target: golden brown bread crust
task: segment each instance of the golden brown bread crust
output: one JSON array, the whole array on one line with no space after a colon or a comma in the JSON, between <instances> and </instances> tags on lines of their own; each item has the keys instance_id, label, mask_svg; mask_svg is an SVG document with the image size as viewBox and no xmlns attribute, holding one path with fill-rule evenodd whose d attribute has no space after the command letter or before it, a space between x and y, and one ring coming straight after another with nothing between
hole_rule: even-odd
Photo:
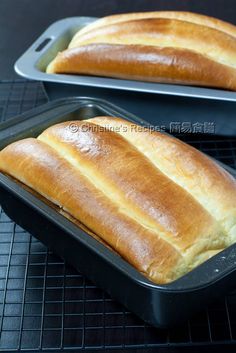
<instances>
[{"instance_id":1,"label":"golden brown bread crust","mask_svg":"<svg viewBox=\"0 0 236 353\"><path fill-rule=\"evenodd\" d=\"M217 62L231 66L236 68L236 39L218 30L195 24L190 22L168 19L154 19L142 19L119 23L100 28L95 31L89 32L80 37L76 43L70 45L69 48L76 48L82 45L86 45L99 43L129 45L136 45L162 47L170 47L174 49L180 48L190 50L201 54Z\"/></svg>"},{"instance_id":2,"label":"golden brown bread crust","mask_svg":"<svg viewBox=\"0 0 236 353\"><path fill-rule=\"evenodd\" d=\"M178 48L161 48L152 46L130 45L100 44L92 44L67 50L59 54L48 67L47 73L68 73L104 76L153 82L161 82L185 84L226 88L230 90L236 90L236 70L230 67L209 59L201 54L184 49Z\"/></svg>"},{"instance_id":3,"label":"golden brown bread crust","mask_svg":"<svg viewBox=\"0 0 236 353\"><path fill-rule=\"evenodd\" d=\"M114 252L117 256L121 256L119 254L100 237L78 220L62 208L51 201L49 201L49 199L44 197L33 189L12 176L13 181L16 183L22 188L26 190L45 203L54 210L62 215L73 223L84 231L91 236L108 248L109 248L109 250Z\"/></svg>"},{"instance_id":4,"label":"golden brown bread crust","mask_svg":"<svg viewBox=\"0 0 236 353\"><path fill-rule=\"evenodd\" d=\"M235 182L229 175L200 153L180 142L165 135L148 133L142 130L138 133L131 133L129 122L123 120L106 117L97 117L90 121L72 122L76 129L70 129L71 121L53 126L42 133L38 139L27 139L14 143L0 152L0 170L16 178L53 202L81 222L145 275L156 283L167 283L177 278L191 269L229 244L233 233L236 238L236 228L230 235L227 226L229 216L235 227L235 203L236 187ZM210 188L209 199L214 202L218 213L213 211L207 198L203 199L196 185L197 177L201 180L200 184ZM227 195L220 199L220 191ZM121 123L127 129L118 129ZM181 162L181 152L186 160ZM199 168L199 175L194 175ZM224 212L223 216L219 217L220 212Z\"/></svg>"},{"instance_id":5,"label":"golden brown bread crust","mask_svg":"<svg viewBox=\"0 0 236 353\"><path fill-rule=\"evenodd\" d=\"M181 255L170 245L157 236L152 232L131 219L125 214L114 204L83 175L48 145L36 139L27 139L15 143L5 148L0 154L0 170L14 177L27 185L59 206L86 225L111 246L140 271L151 278L154 282L163 283L171 280L177 265L184 263Z\"/></svg>"},{"instance_id":6,"label":"golden brown bread crust","mask_svg":"<svg viewBox=\"0 0 236 353\"><path fill-rule=\"evenodd\" d=\"M122 137L111 131L104 131L100 132L94 124L81 121L75 123L78 129L76 133L70 130L70 122L55 125L42 133L38 138L54 148L84 174L100 189L107 195L111 195L113 202L117 202L133 218L150 229L158 230L159 234L166 240L182 251L190 248L199 235L198 223L201 218L201 231L207 238L209 235L209 225L215 222L188 193L167 178L142 154ZM189 231L186 237L186 230ZM191 224L189 221L191 214ZM171 199L168 195L172 195Z\"/></svg>"},{"instance_id":7,"label":"golden brown bread crust","mask_svg":"<svg viewBox=\"0 0 236 353\"><path fill-rule=\"evenodd\" d=\"M152 161L153 164L172 180L186 190L211 214L221 223L225 230L229 235L228 244L236 243L236 181L233 177L205 155L194 148L171 136L138 126L123 119L110 117L97 117L88 120L100 126L110 129L123 136L148 158Z\"/></svg>"},{"instance_id":8,"label":"golden brown bread crust","mask_svg":"<svg viewBox=\"0 0 236 353\"><path fill-rule=\"evenodd\" d=\"M227 22L211 17L200 14L190 12L174 11L155 11L151 12L130 13L113 15L102 18L86 26L76 33L71 42L72 47L74 45L74 41L76 42L79 37L88 32L105 26L110 25L117 23L135 20L139 19L158 18L174 19L179 20L186 21L216 29L226 33L236 38L236 30L235 26Z\"/></svg>"},{"instance_id":9,"label":"golden brown bread crust","mask_svg":"<svg viewBox=\"0 0 236 353\"><path fill-rule=\"evenodd\" d=\"M69 45L68 49L60 53L56 57L47 67L47 73L83 74L155 82L186 84L222 88L236 91L236 30L235 26L208 17L190 13L164 12L153 12L155 13L126 14L102 19L88 26L76 34Z\"/></svg>"}]
</instances>

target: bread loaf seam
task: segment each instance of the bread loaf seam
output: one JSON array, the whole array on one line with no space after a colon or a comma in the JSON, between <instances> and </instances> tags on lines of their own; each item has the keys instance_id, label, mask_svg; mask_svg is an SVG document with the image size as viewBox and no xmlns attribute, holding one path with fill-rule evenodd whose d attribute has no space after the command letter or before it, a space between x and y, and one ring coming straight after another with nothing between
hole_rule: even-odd
<instances>
[{"instance_id":1,"label":"bread loaf seam","mask_svg":"<svg viewBox=\"0 0 236 353\"><path fill-rule=\"evenodd\" d=\"M78 48L78 47L91 44L137 45L145 45L157 47L169 47L175 49L186 49L204 55L210 59L233 68L236 68L236 39L229 35L216 29L198 25L184 21L177 20L161 19L140 19L107 26L81 36L79 40L73 45L71 44L68 49Z\"/></svg>"},{"instance_id":2,"label":"bread loaf seam","mask_svg":"<svg viewBox=\"0 0 236 353\"><path fill-rule=\"evenodd\" d=\"M223 216L224 212L220 211L216 214L215 202L211 202L208 193L211 191L206 189L217 182L219 182L215 179L209 180L205 190L204 185L200 188L203 192L202 198L197 191L199 189L200 177L193 188L193 183L188 185L186 182L187 176L182 173L182 177L167 172L168 166L173 163L174 154L178 155L175 161L175 171L179 160L189 160L191 164L196 154L196 150L190 146L188 146L188 152L186 151L184 143L179 140L167 135L164 135L155 131L150 132L150 131L140 126L139 129L132 129L133 124L120 118L100 117L96 117L88 120L102 127L106 126L109 129L115 129L120 126L123 126L124 130L121 128L115 131L132 144L142 153L164 174L173 181L188 192L220 223L226 233L230 234L231 238L228 245L232 244L236 239L236 233L235 229L236 225L236 192L235 195L235 206L233 201L230 205L232 209L232 223L234 217L234 223L228 224L226 227L226 222ZM218 173L217 178L221 178L226 176L227 183L226 187L229 189L232 184L236 186L235 178L230 176L211 160L210 162L211 166L214 166L214 173ZM155 157L155 154L163 154L163 158L167 158L167 156L173 160L165 166ZM138 133L143 134L142 139L147 143L138 144ZM209 165L209 159L202 153L202 158L205 163L205 168ZM159 143L155 144L156 153L152 144L155 139L156 142L159 138ZM222 192L231 197L231 191L226 190ZM164 140L168 141L168 145L161 147ZM204 172L203 166L201 171L203 174ZM192 173L190 177L192 181L193 179ZM208 201L208 207L206 207L206 201ZM202 168L200 164L198 168ZM231 185L229 181L231 177ZM169 149L173 146L172 150ZM214 184L213 188L216 187ZM224 197L222 194L221 198Z\"/></svg>"},{"instance_id":3,"label":"bread loaf seam","mask_svg":"<svg viewBox=\"0 0 236 353\"><path fill-rule=\"evenodd\" d=\"M210 28L217 29L230 35L236 38L236 29L234 25L216 18L207 16L205 15L191 12L175 11L155 11L151 12L141 12L121 14L112 15L101 18L84 27L80 30L77 33L73 38L71 43L73 46L73 40L75 41L86 33L108 25L117 24L123 22L137 19L160 18L172 19L183 20L188 22L206 26Z\"/></svg>"},{"instance_id":4,"label":"bread loaf seam","mask_svg":"<svg viewBox=\"0 0 236 353\"><path fill-rule=\"evenodd\" d=\"M87 199L89 205L83 204L84 209L77 209L83 202L77 196L80 194L84 199L83 190L84 185L79 185L80 192L77 194L77 185L67 185L68 181L76 177L76 181L79 183L81 174L73 167L52 148L43 142L36 139L26 139L13 144L6 148L0 152L0 170L15 177L47 198L77 218L82 216L81 212L86 212L88 211L96 217L95 225L99 214L104 212L102 208L100 213L97 205L95 209L88 206L95 201L91 199ZM130 249L125 244L121 243L121 247L117 249L125 258L147 276L158 282L163 283L173 280L171 276L175 276L185 270L186 266L180 265L176 267L182 258L178 253L178 258L176 258L176 252L173 247L161 239L153 236L153 232L144 231L142 242L142 253L138 254L135 252L129 253ZM125 215L120 218L119 209L114 217L119 218L121 229L130 231L131 243L133 248L140 247L140 239L136 238L136 224ZM157 267L152 269L152 273L147 273L147 269L152 261L153 256L152 252L154 247L158 250L163 262L174 264L173 268L165 268L166 264L159 263ZM115 208L113 204L107 202L103 194L101 202L107 211L106 216L114 214ZM62 178L57 179L57 184L49 185L48 182L56 183L57 171L64 169L65 173ZM153 239L152 248L148 247L148 258L145 252L145 243ZM162 251L172 252L173 257L163 257ZM24 157L19 164L15 164L16 158L20 155ZM158 271L158 266L168 271L165 276L162 272ZM30 172L32 164L37 173L36 176ZM92 186L92 189L88 190L90 194L96 188L91 184L86 181L86 184ZM67 205L63 205L59 200L64 199L69 196L66 200ZM50 168L41 169L45 161ZM116 246L117 242L112 244L112 239L109 237L109 245ZM105 224L109 226L110 220L105 218ZM50 193L48 195L43 191L46 187ZM98 222L99 228L103 227L103 223L101 218L101 224ZM156 248L156 241L161 249ZM35 159L30 159L33 153ZM70 190L73 187L75 195ZM92 223L92 228L90 229L94 230L94 223ZM94 193L94 200L98 196ZM106 235L103 240L108 240ZM134 235L135 237L135 242L132 241ZM14 170L10 167L14 165ZM114 222L113 227L117 226ZM110 229L111 234L114 230ZM82 176L83 180L87 179ZM99 233L100 236L105 234ZM64 185L65 189L61 189ZM159 256L156 257L160 261ZM129 239L126 240L129 244ZM124 247L126 251L122 250Z\"/></svg>"},{"instance_id":5,"label":"bread loaf seam","mask_svg":"<svg viewBox=\"0 0 236 353\"><path fill-rule=\"evenodd\" d=\"M89 172L89 167L87 165L85 170L82 166L82 161L78 162L71 157L71 153L70 146L61 143L60 140L54 140L55 136L52 134L50 134L50 128L37 138L42 141L49 144L52 148L56 148L60 154L64 156L75 168L79 168L80 172L81 172L88 177L88 172L89 174L89 178L96 187L101 190L105 187L105 194L110 195L113 191L104 183L100 184L96 181L101 177L97 174L97 180L92 175L92 171ZM158 232L156 229L158 223L155 223L155 229L148 220L144 222L144 219L140 220L132 211L132 208L126 208L125 210L128 211L130 210L131 214L124 211L124 207L120 208L127 214L126 215L139 222L144 227L154 232L158 236L159 236L168 243L169 243L179 252L181 248L180 248L178 244L173 237L171 239L168 235L167 231L165 236L162 228L163 227L159 224ZM192 244L181 249L183 250L185 256L192 252L197 254L200 251L202 251L201 246L200 248L196 247L196 243L192 241ZM220 238L216 237L216 245L213 238L212 243L213 249L222 247L222 243L218 244ZM204 243L202 234L202 246L203 248L208 241L208 237L206 234L206 239ZM119 206L125 204L126 200L121 198L119 201ZM214 219L215 222L218 223L218 229L221 229L220 223ZM139 153L143 155L146 160L146 157L150 163L150 160L139 151ZM222 228L221 232L221 238L224 237ZM209 212L202 206L201 206L207 214ZM188 229L185 229L185 232L188 232ZM72 123L76 125L76 121ZM155 169L159 169L153 165ZM114 197L114 199L117 195L117 192ZM116 202L117 200L110 199ZM183 187L182 190L186 191ZM56 125L60 127L60 124ZM77 121L77 126L79 123ZM167 177L169 181L169 177L167 176Z\"/></svg>"},{"instance_id":6,"label":"bread loaf seam","mask_svg":"<svg viewBox=\"0 0 236 353\"><path fill-rule=\"evenodd\" d=\"M139 223L144 227L158 234L167 242L175 248L175 250L181 254L180 250L177 244L173 240L171 241L167 237L163 236L163 230L161 230L161 225L157 232L154 227L153 227L147 223L143 222L134 214L131 215L126 212L130 210L122 206L125 200L121 198L118 200L114 200L111 195L116 191L113 190L105 185L106 190L103 189L104 183L100 182L99 178L93 177L93 173L91 172L89 168L84 168L82 164L83 163L79 164L77 160L70 155L70 150L64 145L54 141L52 135L50 139L44 134L39 135L38 139L53 148L60 156L68 161L75 170L79 170L91 183L112 201L119 207L120 211ZM161 172L169 179L171 179L174 183L178 184L181 188L189 193L189 191L184 184L180 184L177 180L173 178L162 170L161 171L160 166L155 163L154 160L150 159L150 155L146 154L145 153L142 148L138 148L137 146L133 145L151 164ZM208 214L209 210L205 208L205 207L202 203L201 205ZM94 118L86 120L93 122ZM217 223L219 221L213 216L213 217ZM72 122L76 127L76 121ZM191 196L195 197L195 195L190 193ZM126 140L131 143L127 138ZM113 196L118 196L116 195L113 194ZM57 148L60 146L60 149ZM126 137L122 135L122 137Z\"/></svg>"},{"instance_id":7,"label":"bread loaf seam","mask_svg":"<svg viewBox=\"0 0 236 353\"><path fill-rule=\"evenodd\" d=\"M177 278L227 246L229 234L222 229L221 222L204 207L188 190L171 179L173 173L179 178L178 166L182 166L188 172L191 164L197 168L198 164L205 170L201 177L207 176L210 182L215 179L214 168L220 168L211 161L207 165L201 153L195 152L197 157L191 161L186 159L184 153L192 147L184 147L173 139L173 144L178 152L174 154L169 141L170 137L164 135L162 141L157 134L150 136L141 131L141 135L133 134L134 139L129 140L129 135L120 135L118 129L114 132L109 128L121 123L127 126L129 122L109 117L98 117L87 121L78 121L61 123L48 128L36 139L27 139L12 144L0 152L0 170L20 180L60 207L66 212L77 219L104 241L147 277L157 283L167 283ZM216 208L221 209L227 220L236 204L236 185L227 174L222 172L219 186L212 185L209 197L216 200ZM157 160L168 158L168 150L177 169L169 168L169 175L162 172L152 154L161 142L166 153L160 153ZM182 152L187 164L178 164L178 154ZM77 133L70 129L71 124L77 124ZM99 131L100 124L108 124L108 128ZM222 206L218 195L219 191L223 191ZM91 131L81 127L91 127ZM149 149L148 157L145 148ZM141 136L143 141L140 149Z\"/></svg>"},{"instance_id":8,"label":"bread loaf seam","mask_svg":"<svg viewBox=\"0 0 236 353\"><path fill-rule=\"evenodd\" d=\"M163 231L161 227L157 230L139 219L135 214L129 212L129 209L122 206L122 198L118 201L113 199L111 195L114 191L108 187L106 191L103 189L104 183L99 183L98 179L94 178L88 168L87 169L79 166L77 160L70 156L69 152L66 147L61 145L59 150L55 147L59 145L54 143L53 144L53 139L49 140L42 135L40 135L37 139L48 145L56 151L62 158L66 159L75 170L79 170L94 186L110 199L111 202L115 203L118 208L119 208L120 212L124 213L126 216L139 223L145 228L150 231L154 232L156 235L161 237L165 241L169 244L178 252L180 256L183 256L180 251L179 247L172 240L172 243L168 237L163 236ZM115 196L117 195L112 195Z\"/></svg>"},{"instance_id":9,"label":"bread loaf seam","mask_svg":"<svg viewBox=\"0 0 236 353\"><path fill-rule=\"evenodd\" d=\"M47 73L88 75L109 77L129 80L213 87L236 91L236 27L229 23L202 15L186 12L162 11L156 12L123 14L116 16L109 16L83 28L74 35L67 49L59 53L46 68Z\"/></svg>"}]
</instances>

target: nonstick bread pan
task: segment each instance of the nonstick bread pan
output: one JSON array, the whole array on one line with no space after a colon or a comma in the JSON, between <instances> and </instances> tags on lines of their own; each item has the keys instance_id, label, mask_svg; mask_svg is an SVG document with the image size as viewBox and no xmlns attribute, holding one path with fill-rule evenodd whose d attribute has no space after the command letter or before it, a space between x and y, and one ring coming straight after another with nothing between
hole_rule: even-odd
<instances>
[{"instance_id":1,"label":"nonstick bread pan","mask_svg":"<svg viewBox=\"0 0 236 353\"><path fill-rule=\"evenodd\" d=\"M157 327L169 327L186 320L194 313L200 310L216 297L224 294L236 287L236 245L233 245L216 255L176 281L165 285L157 285L146 278L117 254L95 238L82 227L61 214L57 208L41 197L10 177L0 173L0 202L5 213L18 224L36 237L57 254L85 275L98 286L102 288L145 321ZM118 116L144 126L149 126L148 123L117 107L107 102L89 98L72 97L53 101L28 112L0 125L0 149L12 142L23 138L36 136L48 127L56 123L69 120L81 120L100 115ZM227 170L236 177L236 171L221 164Z\"/></svg>"}]
</instances>

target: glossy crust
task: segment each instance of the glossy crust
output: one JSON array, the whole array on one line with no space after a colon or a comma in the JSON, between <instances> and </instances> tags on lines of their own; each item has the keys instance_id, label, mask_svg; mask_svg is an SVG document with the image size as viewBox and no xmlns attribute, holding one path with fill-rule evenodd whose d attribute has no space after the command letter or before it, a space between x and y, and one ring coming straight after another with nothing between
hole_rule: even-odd
<instances>
[{"instance_id":1,"label":"glossy crust","mask_svg":"<svg viewBox=\"0 0 236 353\"><path fill-rule=\"evenodd\" d=\"M224 21L211 17L200 14L190 12L174 11L156 11L152 12L148 12L130 13L113 15L102 18L86 26L76 33L71 42L72 46L81 36L88 32L108 25L140 19L157 18L162 18L179 20L188 22L193 23L211 28L213 28L226 33L236 38L236 29L234 25Z\"/></svg>"},{"instance_id":2,"label":"glossy crust","mask_svg":"<svg viewBox=\"0 0 236 353\"><path fill-rule=\"evenodd\" d=\"M177 184L186 190L211 214L221 223L228 235L228 245L236 242L236 180L217 164L211 160L204 154L194 148L175 138L157 131L141 127L120 118L102 117L98 117L87 120L116 132L126 139L148 158L150 159L155 166Z\"/></svg>"},{"instance_id":3,"label":"glossy crust","mask_svg":"<svg viewBox=\"0 0 236 353\"><path fill-rule=\"evenodd\" d=\"M151 278L154 282L163 283L172 279L174 269L179 264L183 266L183 260L180 254L170 245L157 236L153 232L134 221L121 211L120 208L98 189L82 174L48 145L35 139L27 139L15 143L5 148L0 154L0 170L14 177L38 192L57 205L87 226L104 240L140 271Z\"/></svg>"},{"instance_id":4,"label":"glossy crust","mask_svg":"<svg viewBox=\"0 0 236 353\"><path fill-rule=\"evenodd\" d=\"M200 153L181 143L164 135L162 139L157 135L149 135L142 131L137 134L129 134L129 122L103 117L81 122L67 122L56 125L43 132L38 139L26 139L10 145L0 152L0 170L14 177L30 187L60 207L82 223L151 280L157 283L167 283L177 278L231 243L231 236L224 222L235 203L236 186L232 178ZM220 212L226 211L221 218L208 205L208 198L201 199L195 189L194 169L200 168L201 184L205 183L214 190L209 193L210 202L215 202L215 208L219 208ZM153 153L162 145L163 151L168 147L170 151L163 154ZM188 161L181 163L179 159L182 151L185 157L189 154ZM193 179L192 187L186 181L188 172ZM175 163L164 162L172 157L175 145L176 151L173 156ZM120 124L126 128L127 133L121 132L118 128ZM220 200L220 192L228 194ZM219 178L216 188L212 182ZM182 174L178 171L183 168L187 172Z\"/></svg>"},{"instance_id":5,"label":"glossy crust","mask_svg":"<svg viewBox=\"0 0 236 353\"><path fill-rule=\"evenodd\" d=\"M55 60L48 66L47 72L50 73L80 74L102 76L153 82L188 84L203 86L219 87L231 90L236 90L236 70L226 65L216 62L201 54L189 50L177 48L161 48L153 46L102 44L91 44L82 46L59 53Z\"/></svg>"},{"instance_id":6,"label":"glossy crust","mask_svg":"<svg viewBox=\"0 0 236 353\"><path fill-rule=\"evenodd\" d=\"M233 37L221 31L204 26L184 21L169 19L154 19L144 19L134 20L106 26L85 34L78 39L74 44L70 44L69 48L76 48L83 45L100 43L130 45L153 46L160 48L172 48L172 50L180 48L190 50L201 54L220 63L236 67L236 38Z\"/></svg>"},{"instance_id":7,"label":"glossy crust","mask_svg":"<svg viewBox=\"0 0 236 353\"><path fill-rule=\"evenodd\" d=\"M190 13L164 12L152 12L154 13L127 14L105 18L95 22L81 30L76 34L69 45L68 49L58 54L52 62L47 66L47 73L84 74L145 81L185 84L223 88L236 91L236 31L235 26L208 17Z\"/></svg>"}]
</instances>

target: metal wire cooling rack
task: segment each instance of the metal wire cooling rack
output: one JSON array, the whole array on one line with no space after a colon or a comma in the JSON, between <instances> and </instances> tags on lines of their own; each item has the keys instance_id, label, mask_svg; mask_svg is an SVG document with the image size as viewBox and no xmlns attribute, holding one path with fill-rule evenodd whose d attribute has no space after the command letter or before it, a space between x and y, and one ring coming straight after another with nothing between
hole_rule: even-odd
<instances>
[{"instance_id":1,"label":"metal wire cooling rack","mask_svg":"<svg viewBox=\"0 0 236 353\"><path fill-rule=\"evenodd\" d=\"M147 353L152 351L179 352L178 347L189 347L189 353L206 345L209 352L215 345L236 348L236 293L232 293L226 297L213 303L207 310L202 312L190 321L183 325L171 330L161 330L149 327L102 291L52 253L41 243L10 220L0 208L0 345L0 351L69 351L96 350L101 351L114 349L118 352L131 352L132 348L137 352ZM0 86L0 109L3 120L48 101L40 83L20 80L13 82L3 82ZM224 138L197 134L197 135L182 136L186 141L197 147L232 167L236 167L236 138Z\"/></svg>"},{"instance_id":2,"label":"metal wire cooling rack","mask_svg":"<svg viewBox=\"0 0 236 353\"><path fill-rule=\"evenodd\" d=\"M32 81L19 80L11 81L6 80L4 81L0 81L0 122L7 120L13 117L18 114L22 113L44 103L48 100L42 84L38 82Z\"/></svg>"}]
</instances>

